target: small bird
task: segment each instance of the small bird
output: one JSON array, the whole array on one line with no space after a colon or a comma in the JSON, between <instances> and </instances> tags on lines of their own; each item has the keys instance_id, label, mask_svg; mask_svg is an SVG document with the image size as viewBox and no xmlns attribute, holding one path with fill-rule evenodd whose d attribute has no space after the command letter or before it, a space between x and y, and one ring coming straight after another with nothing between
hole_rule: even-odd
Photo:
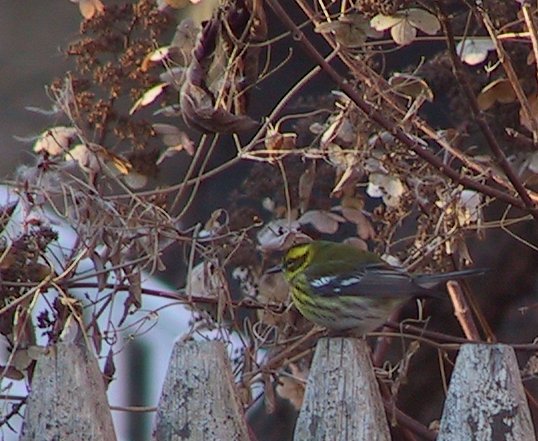
<instances>
[{"instance_id":1,"label":"small bird","mask_svg":"<svg viewBox=\"0 0 538 441\"><path fill-rule=\"evenodd\" d=\"M391 266L374 253L362 250L348 244L320 240L293 246L286 252L280 268L290 286L293 303L303 316L314 323L335 331L351 331L355 335L363 335L374 330L383 324L394 310L411 298L435 295L435 289L439 284L450 280L482 274L487 270L481 269L472 269L436 274L410 274L402 268Z\"/></svg>"}]
</instances>

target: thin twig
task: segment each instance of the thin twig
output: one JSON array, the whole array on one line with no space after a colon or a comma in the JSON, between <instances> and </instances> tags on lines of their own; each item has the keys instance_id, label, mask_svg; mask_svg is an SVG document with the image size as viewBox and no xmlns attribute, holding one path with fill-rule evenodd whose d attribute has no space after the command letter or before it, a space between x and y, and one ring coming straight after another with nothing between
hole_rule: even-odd
<instances>
[{"instance_id":1,"label":"thin twig","mask_svg":"<svg viewBox=\"0 0 538 441\"><path fill-rule=\"evenodd\" d=\"M460 286L456 281L449 281L447 284L447 290L454 306L454 313L463 330L466 337L472 341L480 341L481 339L480 334L474 322L470 308L468 306Z\"/></svg>"}]
</instances>

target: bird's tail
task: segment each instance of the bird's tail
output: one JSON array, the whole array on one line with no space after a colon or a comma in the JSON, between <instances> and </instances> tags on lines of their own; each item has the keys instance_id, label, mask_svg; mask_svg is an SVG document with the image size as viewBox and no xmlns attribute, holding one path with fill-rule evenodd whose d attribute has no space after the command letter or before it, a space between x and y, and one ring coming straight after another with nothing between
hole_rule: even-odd
<instances>
[{"instance_id":1,"label":"bird's tail","mask_svg":"<svg viewBox=\"0 0 538 441\"><path fill-rule=\"evenodd\" d=\"M422 274L414 275L413 278L414 282L421 287L426 289L430 289L435 287L441 283L446 281L475 276L481 275L487 272L489 270L482 268L478 268L476 269L469 269L451 272L434 274Z\"/></svg>"}]
</instances>

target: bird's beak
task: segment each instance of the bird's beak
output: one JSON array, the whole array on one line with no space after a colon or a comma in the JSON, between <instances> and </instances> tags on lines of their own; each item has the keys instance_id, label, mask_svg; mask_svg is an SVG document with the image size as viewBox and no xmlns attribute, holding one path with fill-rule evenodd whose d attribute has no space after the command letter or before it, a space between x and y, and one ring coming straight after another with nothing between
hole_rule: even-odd
<instances>
[{"instance_id":1,"label":"bird's beak","mask_svg":"<svg viewBox=\"0 0 538 441\"><path fill-rule=\"evenodd\" d=\"M283 271L283 268L281 264L274 266L266 270L265 274L273 274L278 273Z\"/></svg>"}]
</instances>

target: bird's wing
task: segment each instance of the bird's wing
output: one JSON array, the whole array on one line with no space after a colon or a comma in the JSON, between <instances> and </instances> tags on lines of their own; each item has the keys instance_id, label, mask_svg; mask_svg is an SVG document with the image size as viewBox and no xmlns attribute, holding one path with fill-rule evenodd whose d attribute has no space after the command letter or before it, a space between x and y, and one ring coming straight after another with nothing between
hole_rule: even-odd
<instances>
[{"instance_id":1,"label":"bird's wing","mask_svg":"<svg viewBox=\"0 0 538 441\"><path fill-rule=\"evenodd\" d=\"M408 297L421 294L428 290L416 285L410 275L403 270L389 266L383 263L371 263L354 270L338 271L337 265L333 271L326 272L327 267L322 275L316 271L306 271L306 276L310 285L318 295L328 296L335 296L339 295L350 296L379 297L395 298L398 297Z\"/></svg>"}]
</instances>

